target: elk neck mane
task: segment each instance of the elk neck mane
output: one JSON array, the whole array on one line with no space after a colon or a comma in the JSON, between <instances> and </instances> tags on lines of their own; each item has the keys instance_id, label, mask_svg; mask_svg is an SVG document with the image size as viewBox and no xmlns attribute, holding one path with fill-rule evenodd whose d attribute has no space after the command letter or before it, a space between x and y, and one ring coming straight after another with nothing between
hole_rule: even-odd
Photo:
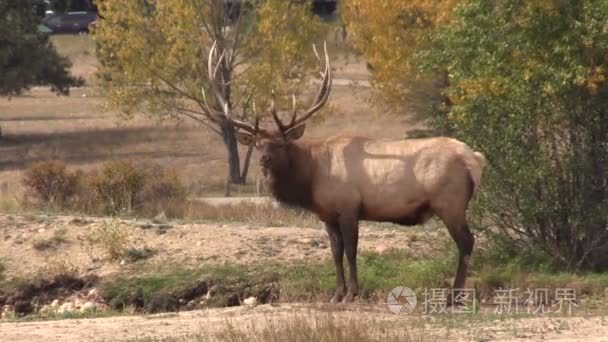
<instances>
[{"instance_id":1,"label":"elk neck mane","mask_svg":"<svg viewBox=\"0 0 608 342\"><path fill-rule=\"evenodd\" d=\"M278 170L268 170L267 180L270 192L277 200L285 205L307 209L311 209L313 205L313 194L312 190L314 162L311 152L310 147L302 143L291 143L286 148L288 149L287 153L289 160L288 166Z\"/></svg>"}]
</instances>

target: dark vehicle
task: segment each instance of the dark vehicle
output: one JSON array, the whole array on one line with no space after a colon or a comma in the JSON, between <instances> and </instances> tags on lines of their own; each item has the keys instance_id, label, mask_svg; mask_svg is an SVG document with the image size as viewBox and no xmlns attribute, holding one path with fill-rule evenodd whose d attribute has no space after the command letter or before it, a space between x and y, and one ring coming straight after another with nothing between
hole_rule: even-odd
<instances>
[{"instance_id":1,"label":"dark vehicle","mask_svg":"<svg viewBox=\"0 0 608 342\"><path fill-rule=\"evenodd\" d=\"M337 0L313 0L312 3L312 11L317 14L321 15L326 14L330 14L336 11L337 7Z\"/></svg>"},{"instance_id":2,"label":"dark vehicle","mask_svg":"<svg viewBox=\"0 0 608 342\"><path fill-rule=\"evenodd\" d=\"M83 12L80 12L52 13L43 20L43 24L49 28L54 34L61 33L88 33L91 24L95 22L98 16L96 12L81 11Z\"/></svg>"}]
</instances>

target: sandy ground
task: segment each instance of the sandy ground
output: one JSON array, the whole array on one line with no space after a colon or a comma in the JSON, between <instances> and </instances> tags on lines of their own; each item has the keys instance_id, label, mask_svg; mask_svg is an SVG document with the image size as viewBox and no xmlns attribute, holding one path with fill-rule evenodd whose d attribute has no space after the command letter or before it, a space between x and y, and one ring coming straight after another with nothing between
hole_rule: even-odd
<instances>
[{"instance_id":1,"label":"sandy ground","mask_svg":"<svg viewBox=\"0 0 608 342\"><path fill-rule=\"evenodd\" d=\"M172 265L193 266L208 263L238 262L244 264L263 261L274 262L288 262L292 261L315 262L331 258L327 237L320 224L311 228L289 227L263 227L245 224L196 223L183 224L167 223L154 224L150 221L130 220L115 221L108 219L86 217L34 215L0 215L0 257L5 265L8 276L22 276L43 271L51 263L69 263L85 273L93 273L103 276L122 271L128 271L129 267L142 267L141 263L133 265L108 262L104 249L94 242L99 230L106 224L117 222L129 234L129 245L138 248L148 247L157 253L145 262L148 267ZM433 239L446 235L442 229L430 229L424 233L417 229L400 229L362 226L359 245L361 250L383 251L392 248L423 248ZM65 241L52 248L41 250L34 247L38 241L49 240L60 231Z\"/></svg>"},{"instance_id":2,"label":"sandy ground","mask_svg":"<svg viewBox=\"0 0 608 342\"><path fill-rule=\"evenodd\" d=\"M604 317L552 317L512 318L474 322L455 317L452 322L439 324L431 317L393 315L382 306L363 307L351 306L337 310L328 304L322 307L303 304L284 304L276 306L263 305L252 308L240 307L144 316L127 316L103 318L34 322L0 323L3 341L115 341L139 339L148 337L162 338L204 334L212 337L225 332L229 325L240 330L254 331L269 323L274 324L296 318L317 319L328 319L329 315L342 322L352 320L366 324L386 324L394 329L406 329L419 340L482 341L608 341L608 320Z\"/></svg>"}]
</instances>

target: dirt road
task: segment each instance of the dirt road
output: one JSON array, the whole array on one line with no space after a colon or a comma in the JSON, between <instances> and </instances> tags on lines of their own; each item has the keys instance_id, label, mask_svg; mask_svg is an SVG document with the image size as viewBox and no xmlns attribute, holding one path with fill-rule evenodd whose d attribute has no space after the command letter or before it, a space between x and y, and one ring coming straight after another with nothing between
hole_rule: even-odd
<instances>
[{"instance_id":1,"label":"dirt road","mask_svg":"<svg viewBox=\"0 0 608 342\"><path fill-rule=\"evenodd\" d=\"M450 322L432 317L412 316L397 316L392 314L382 306L337 308L328 305L320 306L294 304L274 306L263 305L252 308L242 307L183 312L176 314L166 314L142 316L129 316L87 319L72 319L55 321L0 323L0 340L13 342L56 341L70 342L74 341L121 341L148 338L157 338L180 337L190 335L206 335L212 337L225 332L229 325L239 330L252 331L272 322L274 323L299 317L327 319L328 315L334 317L341 322L349 320L356 320L368 325L390 323L397 329L406 329L420 339L425 341L434 338L465 341L595 341L608 341L608 320L604 317L546 317L495 319L469 321L459 317Z\"/></svg>"}]
</instances>

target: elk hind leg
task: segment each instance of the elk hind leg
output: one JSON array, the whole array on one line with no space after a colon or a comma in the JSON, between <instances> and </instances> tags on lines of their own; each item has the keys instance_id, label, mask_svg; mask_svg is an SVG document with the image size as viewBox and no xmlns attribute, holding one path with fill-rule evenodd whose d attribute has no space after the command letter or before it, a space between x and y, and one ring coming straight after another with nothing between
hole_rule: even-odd
<instances>
[{"instance_id":1,"label":"elk hind leg","mask_svg":"<svg viewBox=\"0 0 608 342\"><path fill-rule=\"evenodd\" d=\"M464 289L467 272L475 240L475 239L468 226L466 219L465 211L463 210L454 215L439 211L437 214L442 220L446 226L452 238L456 244L458 249L458 266L454 280L453 287L454 290L451 294L449 302L452 303L454 299L460 295L459 289Z\"/></svg>"},{"instance_id":2,"label":"elk hind leg","mask_svg":"<svg viewBox=\"0 0 608 342\"><path fill-rule=\"evenodd\" d=\"M451 235L457 245L459 253L458 267L454 282L454 288L463 288L465 284L466 276L474 244L475 239L468 226L465 221L465 223L458 226L452 229L449 229Z\"/></svg>"}]
</instances>

